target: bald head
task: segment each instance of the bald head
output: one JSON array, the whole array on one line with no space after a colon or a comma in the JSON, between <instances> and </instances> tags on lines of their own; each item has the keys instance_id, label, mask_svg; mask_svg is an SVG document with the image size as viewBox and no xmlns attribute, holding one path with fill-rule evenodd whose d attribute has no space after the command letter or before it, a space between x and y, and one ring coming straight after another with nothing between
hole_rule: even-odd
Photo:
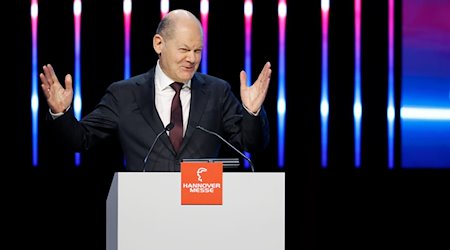
<instances>
[{"instance_id":1,"label":"bald head","mask_svg":"<svg viewBox=\"0 0 450 250\"><path fill-rule=\"evenodd\" d=\"M173 10L163 17L153 38L153 47L159 58L159 65L162 70L170 79L174 81L186 83L193 77L197 70L202 57L203 41L203 33L201 24L197 18L190 12L185 10Z\"/></svg>"},{"instance_id":2,"label":"bald head","mask_svg":"<svg viewBox=\"0 0 450 250\"><path fill-rule=\"evenodd\" d=\"M177 9L171 11L164 16L157 27L156 34L159 34L167 39L173 38L175 32L179 27L181 25L187 25L191 27L196 26L200 31L203 35L201 24L197 17L190 12L186 10L181 9Z\"/></svg>"}]
</instances>

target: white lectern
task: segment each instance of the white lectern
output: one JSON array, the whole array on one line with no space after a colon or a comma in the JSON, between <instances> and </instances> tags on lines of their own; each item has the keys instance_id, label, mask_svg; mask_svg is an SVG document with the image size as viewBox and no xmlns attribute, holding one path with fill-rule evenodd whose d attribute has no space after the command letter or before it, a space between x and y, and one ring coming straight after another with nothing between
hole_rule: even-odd
<instances>
[{"instance_id":1,"label":"white lectern","mask_svg":"<svg viewBox=\"0 0 450 250\"><path fill-rule=\"evenodd\" d=\"M251 250L280 250L285 249L285 172L242 173L234 172L223 172L223 205L181 205L181 173L131 172L119 172L114 175L107 199L107 250L145 250L149 249L168 250L194 249L199 250L236 250L240 249Z\"/></svg>"}]
</instances>

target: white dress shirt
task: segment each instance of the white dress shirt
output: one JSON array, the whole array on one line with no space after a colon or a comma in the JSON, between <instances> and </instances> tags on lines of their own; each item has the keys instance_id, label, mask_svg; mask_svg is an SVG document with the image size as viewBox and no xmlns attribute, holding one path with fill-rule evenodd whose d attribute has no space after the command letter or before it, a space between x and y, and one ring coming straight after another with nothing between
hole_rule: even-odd
<instances>
[{"instance_id":1,"label":"white dress shirt","mask_svg":"<svg viewBox=\"0 0 450 250\"><path fill-rule=\"evenodd\" d=\"M172 100L175 94L175 90L169 85L176 81L170 79L160 68L159 59L155 71L155 103L156 109L165 128L170 122ZM191 80L184 84L181 90L180 95L181 102L182 106L183 124L183 137L186 131L189 117L191 97Z\"/></svg>"}]
</instances>

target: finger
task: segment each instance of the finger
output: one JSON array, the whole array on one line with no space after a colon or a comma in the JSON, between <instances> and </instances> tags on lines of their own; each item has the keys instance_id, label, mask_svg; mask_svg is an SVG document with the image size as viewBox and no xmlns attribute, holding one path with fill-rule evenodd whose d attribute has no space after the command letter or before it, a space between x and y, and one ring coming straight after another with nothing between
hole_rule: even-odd
<instances>
[{"instance_id":1,"label":"finger","mask_svg":"<svg viewBox=\"0 0 450 250\"><path fill-rule=\"evenodd\" d=\"M266 90L270 81L272 71L270 67L271 67L270 62L267 62L264 67L262 74L262 77L260 79L260 85L262 85L263 89Z\"/></svg>"},{"instance_id":2,"label":"finger","mask_svg":"<svg viewBox=\"0 0 450 250\"><path fill-rule=\"evenodd\" d=\"M52 80L51 83L57 83L59 82L57 78L56 74L51 64L48 64L49 72L50 72L50 76Z\"/></svg>"},{"instance_id":3,"label":"finger","mask_svg":"<svg viewBox=\"0 0 450 250\"><path fill-rule=\"evenodd\" d=\"M46 81L49 86L50 87L53 82L51 75L51 72L49 67L50 65L48 64L43 66L44 75L46 79Z\"/></svg>"},{"instance_id":4,"label":"finger","mask_svg":"<svg viewBox=\"0 0 450 250\"><path fill-rule=\"evenodd\" d=\"M240 73L240 77L241 89L245 89L247 86L247 76L245 71L243 69Z\"/></svg>"},{"instance_id":5,"label":"finger","mask_svg":"<svg viewBox=\"0 0 450 250\"><path fill-rule=\"evenodd\" d=\"M259 74L257 80L256 79L255 83L259 84L266 78L265 75L266 77L267 66L265 65Z\"/></svg>"},{"instance_id":6,"label":"finger","mask_svg":"<svg viewBox=\"0 0 450 250\"><path fill-rule=\"evenodd\" d=\"M268 80L269 80L271 75L272 69L271 71L271 66L270 62L267 62L264 66L262 74L263 74L263 80L267 81Z\"/></svg>"},{"instance_id":7,"label":"finger","mask_svg":"<svg viewBox=\"0 0 450 250\"><path fill-rule=\"evenodd\" d=\"M72 82L73 84L72 78L70 74L67 74L65 77L65 89L68 90L72 90Z\"/></svg>"},{"instance_id":8,"label":"finger","mask_svg":"<svg viewBox=\"0 0 450 250\"><path fill-rule=\"evenodd\" d=\"M48 99L50 95L50 89L48 85L49 84L42 83L41 86L43 92L46 98ZM41 80L44 81L44 80L41 79L46 79L45 78L45 77L41 72L40 76Z\"/></svg>"},{"instance_id":9,"label":"finger","mask_svg":"<svg viewBox=\"0 0 450 250\"><path fill-rule=\"evenodd\" d=\"M50 87L49 86L46 76L45 77L44 73L40 73L40 74L39 76L42 84L40 85L46 88Z\"/></svg>"}]
</instances>

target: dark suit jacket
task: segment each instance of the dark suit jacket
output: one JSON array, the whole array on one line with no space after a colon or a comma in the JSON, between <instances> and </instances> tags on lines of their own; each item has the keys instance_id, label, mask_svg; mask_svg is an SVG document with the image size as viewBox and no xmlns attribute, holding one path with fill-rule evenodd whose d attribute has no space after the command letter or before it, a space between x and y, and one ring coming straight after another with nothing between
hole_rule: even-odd
<instances>
[{"instance_id":1,"label":"dark suit jacket","mask_svg":"<svg viewBox=\"0 0 450 250\"><path fill-rule=\"evenodd\" d=\"M223 142L214 136L195 127L199 125L222 136L239 149L250 152L264 148L267 144L269 139L269 128L266 114L263 107L258 116L253 116L246 111L231 90L229 83L221 79L201 73L196 73L191 82L191 104L188 125L179 154L175 152L166 133L162 134L156 143L146 165L146 171L179 171L180 160L187 158L213 158L220 157L219 152ZM156 109L154 100L155 92L154 75L155 69L153 68L146 73L111 84L103 97L94 110L78 122L73 115L69 112L51 122L59 137L66 142L77 151L87 150L101 140L114 135L118 136L125 158L127 171L143 171L143 161L157 135L165 129Z\"/></svg>"}]
</instances>

